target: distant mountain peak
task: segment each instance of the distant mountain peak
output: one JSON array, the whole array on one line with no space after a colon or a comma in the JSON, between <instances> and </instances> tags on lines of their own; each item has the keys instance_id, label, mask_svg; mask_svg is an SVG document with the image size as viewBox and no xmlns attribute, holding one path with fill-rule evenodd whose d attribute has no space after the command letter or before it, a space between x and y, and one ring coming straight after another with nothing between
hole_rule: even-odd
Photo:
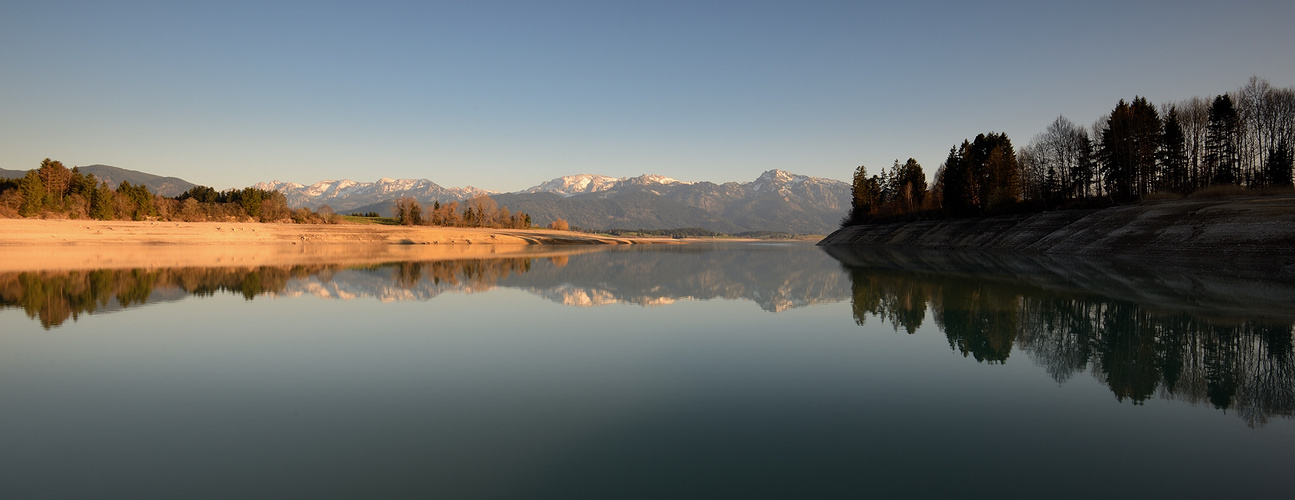
<instances>
[{"instance_id":1,"label":"distant mountain peak","mask_svg":"<svg viewBox=\"0 0 1295 500\"><path fill-rule=\"evenodd\" d=\"M816 178L773 169L748 182L685 182L659 175L645 175L622 179L586 174L558 178L518 193L509 193L495 196L500 204L532 215L540 224L562 217L574 225L596 229L621 228L669 228L700 227L714 231L734 233L746 231L767 230L797 233L826 233L834 229L850 204L850 185L839 180ZM542 193L560 194L560 199L533 196Z\"/></svg>"},{"instance_id":2,"label":"distant mountain peak","mask_svg":"<svg viewBox=\"0 0 1295 500\"><path fill-rule=\"evenodd\" d=\"M548 192L567 197L584 194L613 191L626 186L672 185L688 185L693 183L686 182L660 175L646 174L631 178L619 178L595 174L580 174L576 175L559 177L522 191L526 193L535 193Z\"/></svg>"},{"instance_id":3,"label":"distant mountain peak","mask_svg":"<svg viewBox=\"0 0 1295 500\"><path fill-rule=\"evenodd\" d=\"M339 213L386 204L397 198L412 197L424 203L435 201L461 201L480 195L490 195L494 192L469 186L462 188L445 188L428 179L396 179L384 177L374 182L359 182L347 179L319 181L309 185L278 181L256 184L256 188L283 192L291 207L319 207L327 204Z\"/></svg>"},{"instance_id":4,"label":"distant mountain peak","mask_svg":"<svg viewBox=\"0 0 1295 500\"><path fill-rule=\"evenodd\" d=\"M770 180L789 181L796 177L806 177L804 176L800 176L778 169L772 169L762 173L757 180Z\"/></svg>"},{"instance_id":5,"label":"distant mountain peak","mask_svg":"<svg viewBox=\"0 0 1295 500\"><path fill-rule=\"evenodd\" d=\"M645 174L634 178L626 179L632 183L645 185L650 184L682 184L687 185L693 183L680 181L669 177L658 175Z\"/></svg>"},{"instance_id":6,"label":"distant mountain peak","mask_svg":"<svg viewBox=\"0 0 1295 500\"><path fill-rule=\"evenodd\" d=\"M523 191L529 193L552 192L567 197L579 194L599 192L608 190L624 179L594 174L580 174L576 175L559 177Z\"/></svg>"}]
</instances>

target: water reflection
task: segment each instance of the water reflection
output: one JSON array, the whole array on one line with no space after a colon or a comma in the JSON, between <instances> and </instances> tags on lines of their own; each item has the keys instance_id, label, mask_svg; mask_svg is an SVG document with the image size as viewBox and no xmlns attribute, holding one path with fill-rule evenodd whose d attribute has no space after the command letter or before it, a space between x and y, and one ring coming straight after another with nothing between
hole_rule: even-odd
<instances>
[{"instance_id":1,"label":"water reflection","mask_svg":"<svg viewBox=\"0 0 1295 500\"><path fill-rule=\"evenodd\" d=\"M1295 406L1295 349L1292 342L1295 283L1261 265L1232 264L1226 269L1030 257L974 254L896 253L835 248L827 251L842 262L852 281L853 315L860 325L874 317L893 325L896 331L915 333L925 319L927 310L953 350L984 363L1006 363L1016 347L1060 384L1085 370L1109 388L1118 400L1139 404L1152 397L1185 401L1234 412L1251 425L1263 425L1271 416L1291 417Z\"/></svg>"},{"instance_id":2,"label":"water reflection","mask_svg":"<svg viewBox=\"0 0 1295 500\"><path fill-rule=\"evenodd\" d=\"M814 304L843 301L850 297L849 282L833 259L805 245L770 245L701 245L616 248L592 252L531 257L479 258L392 262L365 265L309 264L214 268L200 267L13 272L0 272L0 307L20 308L48 329L91 313L115 311L137 305L226 292L252 299L261 296L313 296L332 299L374 298L385 302L432 299L443 293L473 293L500 287L521 289L555 302L573 306L594 306L623 303L654 307L682 300L751 300L767 311L776 312Z\"/></svg>"},{"instance_id":3,"label":"water reflection","mask_svg":"<svg viewBox=\"0 0 1295 500\"><path fill-rule=\"evenodd\" d=\"M1205 405L1236 414L1251 425L1262 425L1272 416L1291 417L1295 410L1295 347L1291 337L1295 320L1295 281L1262 265L1235 264L1207 269L993 254L885 252L829 248L826 253L804 245L689 245L683 246L618 248L574 254L400 261L375 264L318 264L10 272L0 272L0 307L20 309L48 330L85 315L117 311L141 305L228 293L246 298L313 296L332 300L427 301L445 293L474 293L501 287L521 290L556 303L582 307L616 304L659 306L682 300L749 300L770 313L850 299L856 324L880 321L907 335L933 325L944 335L951 350L983 364L1002 364L1024 356L1061 384L1085 372L1109 388L1117 400L1138 404L1155 397Z\"/></svg>"}]
</instances>

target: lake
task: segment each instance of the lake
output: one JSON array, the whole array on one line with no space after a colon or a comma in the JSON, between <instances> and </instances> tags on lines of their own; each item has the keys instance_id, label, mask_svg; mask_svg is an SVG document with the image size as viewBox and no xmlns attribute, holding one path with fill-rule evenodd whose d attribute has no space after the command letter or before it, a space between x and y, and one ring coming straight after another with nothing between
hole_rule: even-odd
<instances>
[{"instance_id":1,"label":"lake","mask_svg":"<svg viewBox=\"0 0 1295 500\"><path fill-rule=\"evenodd\" d=\"M1171 265L1020 256L826 249L803 243L723 243L562 249L540 256L349 264L2 272L0 283L0 498L598 498L741 497L1288 498L1295 457L1294 279L1265 263Z\"/></svg>"}]
</instances>

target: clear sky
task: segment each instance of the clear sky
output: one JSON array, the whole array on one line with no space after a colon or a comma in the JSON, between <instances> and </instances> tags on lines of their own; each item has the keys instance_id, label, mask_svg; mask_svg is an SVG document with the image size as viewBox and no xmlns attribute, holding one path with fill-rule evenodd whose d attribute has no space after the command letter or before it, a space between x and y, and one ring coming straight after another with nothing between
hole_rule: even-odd
<instances>
[{"instance_id":1,"label":"clear sky","mask_svg":"<svg viewBox=\"0 0 1295 500\"><path fill-rule=\"evenodd\" d=\"M497 191L516 191L559 176L588 172L621 177L652 173L689 181L749 181L771 168L846 180L858 164L874 171L913 156L932 174L952 146L981 132L1005 131L1020 148L1060 114L1086 126L1123 100L1139 94L1159 103L1232 91L1255 74L1280 87L1295 86L1295 1L968 2L644 1L535 2L115 1L2 0L0 4L0 168L31 169L47 156L71 166L101 163L180 178L222 189L276 179L305 183L326 179L428 178L446 187L470 185Z\"/></svg>"}]
</instances>

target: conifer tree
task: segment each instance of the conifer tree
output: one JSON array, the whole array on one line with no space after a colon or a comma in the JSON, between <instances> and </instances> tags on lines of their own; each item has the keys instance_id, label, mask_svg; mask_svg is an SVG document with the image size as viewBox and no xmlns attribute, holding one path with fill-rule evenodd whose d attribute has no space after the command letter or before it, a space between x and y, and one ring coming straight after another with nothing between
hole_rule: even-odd
<instances>
[{"instance_id":1,"label":"conifer tree","mask_svg":"<svg viewBox=\"0 0 1295 500\"><path fill-rule=\"evenodd\" d=\"M1219 184L1230 184L1239 185L1242 181L1239 169L1239 130L1240 124L1239 117L1230 97L1225 94L1216 97L1209 110L1209 123L1206 134L1205 153L1205 162L1209 171L1213 172L1213 182Z\"/></svg>"},{"instance_id":2,"label":"conifer tree","mask_svg":"<svg viewBox=\"0 0 1295 500\"><path fill-rule=\"evenodd\" d=\"M1292 185L1292 170L1295 166L1291 147L1285 139L1281 139L1276 147L1271 150L1265 163L1264 176L1265 182L1272 186L1287 187Z\"/></svg>"},{"instance_id":3,"label":"conifer tree","mask_svg":"<svg viewBox=\"0 0 1295 500\"><path fill-rule=\"evenodd\" d=\"M1160 157L1163 185L1166 190L1182 194L1188 194L1191 190L1191 183L1189 178L1187 153L1185 143L1185 136L1180 124L1176 108L1171 107L1166 117L1162 135Z\"/></svg>"}]
</instances>

